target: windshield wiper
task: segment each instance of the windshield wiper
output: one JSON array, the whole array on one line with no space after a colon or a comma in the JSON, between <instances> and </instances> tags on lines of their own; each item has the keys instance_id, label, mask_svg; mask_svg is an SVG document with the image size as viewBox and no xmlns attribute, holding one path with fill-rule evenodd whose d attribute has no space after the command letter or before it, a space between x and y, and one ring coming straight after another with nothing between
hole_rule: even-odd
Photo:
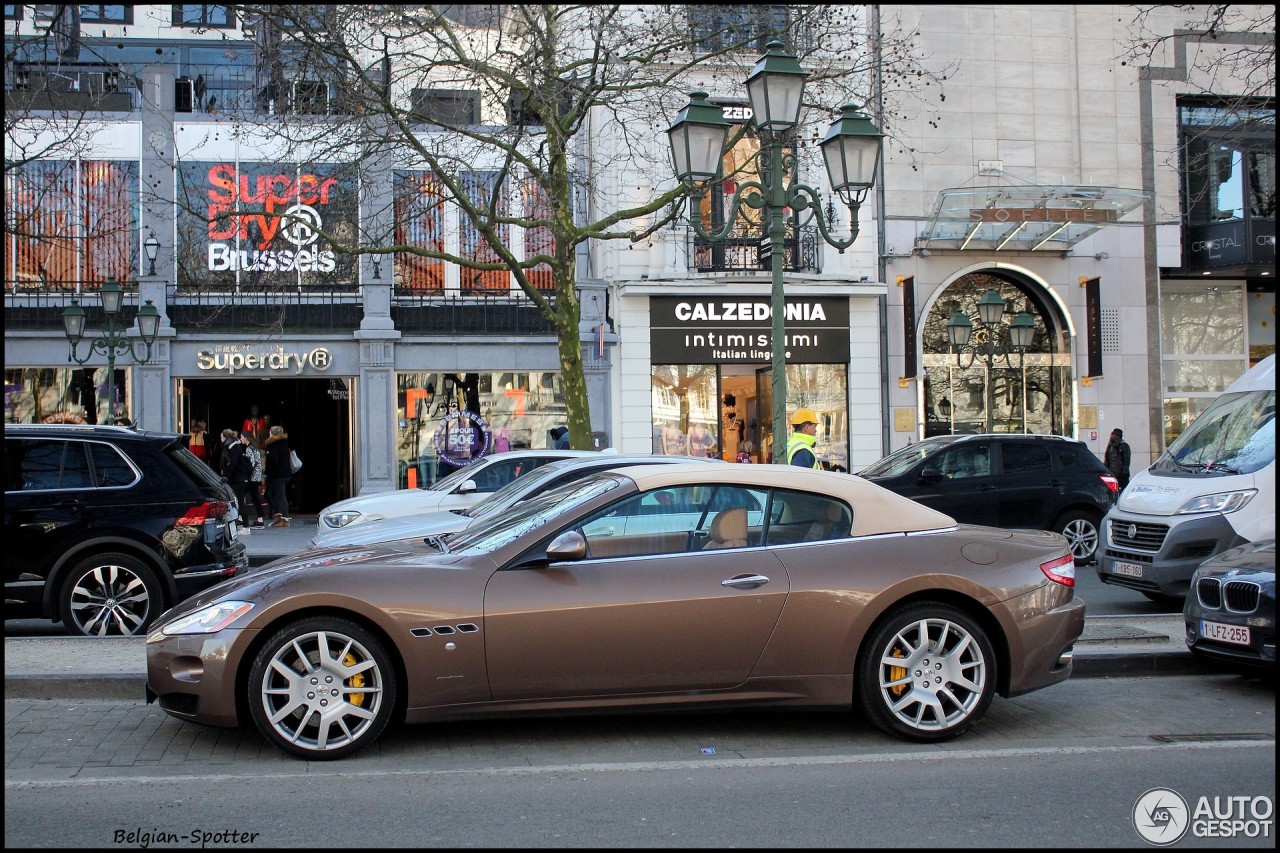
<instances>
[{"instance_id":1,"label":"windshield wiper","mask_svg":"<svg viewBox=\"0 0 1280 853\"><path fill-rule=\"evenodd\" d=\"M450 553L449 548L443 536L437 535L426 537L424 541L428 544L446 554Z\"/></svg>"},{"instance_id":2,"label":"windshield wiper","mask_svg":"<svg viewBox=\"0 0 1280 853\"><path fill-rule=\"evenodd\" d=\"M1220 472L1230 474L1240 474L1239 470L1231 466L1225 465L1221 463L1211 461L1202 464L1203 471L1210 472L1208 471Z\"/></svg>"}]
</instances>

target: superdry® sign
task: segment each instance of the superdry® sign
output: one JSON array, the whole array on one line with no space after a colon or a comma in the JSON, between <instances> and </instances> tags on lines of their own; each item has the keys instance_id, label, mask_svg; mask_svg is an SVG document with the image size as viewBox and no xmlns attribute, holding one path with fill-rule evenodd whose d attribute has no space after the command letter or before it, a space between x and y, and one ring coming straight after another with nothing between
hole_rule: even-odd
<instances>
[{"instance_id":1,"label":"superdry\u00ae sign","mask_svg":"<svg viewBox=\"0 0 1280 853\"><path fill-rule=\"evenodd\" d=\"M772 356L772 321L771 300L766 297L731 297L692 296L688 297L650 297L652 359L656 363L699 364L770 363ZM785 352L788 363L847 363L849 359L850 314L848 298L788 297L785 303Z\"/></svg>"}]
</instances>

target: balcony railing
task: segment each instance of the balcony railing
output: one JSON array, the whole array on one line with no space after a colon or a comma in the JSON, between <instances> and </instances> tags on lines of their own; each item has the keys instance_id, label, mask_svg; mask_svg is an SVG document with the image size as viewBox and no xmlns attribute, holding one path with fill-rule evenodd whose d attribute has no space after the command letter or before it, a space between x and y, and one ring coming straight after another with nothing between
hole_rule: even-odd
<instances>
[{"instance_id":1,"label":"balcony railing","mask_svg":"<svg viewBox=\"0 0 1280 853\"><path fill-rule=\"evenodd\" d=\"M396 329L404 333L447 336L452 335L540 336L554 335L554 328L533 303L521 297L458 297L397 295L391 308L391 315Z\"/></svg>"},{"instance_id":2,"label":"balcony railing","mask_svg":"<svg viewBox=\"0 0 1280 853\"><path fill-rule=\"evenodd\" d=\"M282 291L246 293L199 291L168 285L166 314L172 325L180 331L191 332L235 330L250 330L262 333L327 332L351 332L360 326L363 315L362 298L359 293Z\"/></svg>"},{"instance_id":3,"label":"balcony railing","mask_svg":"<svg viewBox=\"0 0 1280 853\"><path fill-rule=\"evenodd\" d=\"M718 272L749 272L768 271L770 267L769 256L762 251L763 239L757 236L734 236L718 242L709 242L690 231L689 251L691 255L689 267L703 273ZM796 230L783 242L784 258L784 269L789 272L819 272L818 253L818 237L816 228L810 227Z\"/></svg>"},{"instance_id":4,"label":"balcony railing","mask_svg":"<svg viewBox=\"0 0 1280 853\"><path fill-rule=\"evenodd\" d=\"M75 282L49 282L47 289L37 290L16 287L14 282L6 282L4 320L6 331L63 331L62 313L75 297L86 313L86 328L97 329L105 326L105 317L100 300L96 295L97 284L81 283L81 292L76 292ZM132 325L138 309L138 295L136 289L126 290L121 310L121 323L127 327Z\"/></svg>"}]
</instances>

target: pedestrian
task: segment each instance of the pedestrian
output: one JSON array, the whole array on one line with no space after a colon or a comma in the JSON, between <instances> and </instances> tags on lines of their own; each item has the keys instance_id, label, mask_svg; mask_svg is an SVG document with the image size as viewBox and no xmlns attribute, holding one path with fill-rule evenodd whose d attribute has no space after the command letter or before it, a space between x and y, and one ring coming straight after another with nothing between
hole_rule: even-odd
<instances>
[{"instance_id":1,"label":"pedestrian","mask_svg":"<svg viewBox=\"0 0 1280 853\"><path fill-rule=\"evenodd\" d=\"M754 443L749 439L742 441L740 452L737 455L737 462L747 464L754 463L753 455L754 449Z\"/></svg>"},{"instance_id":2,"label":"pedestrian","mask_svg":"<svg viewBox=\"0 0 1280 853\"><path fill-rule=\"evenodd\" d=\"M227 482L235 492L240 509L242 525L248 528L247 499L252 497L257 513L257 520L253 527L260 529L265 528L265 514L260 491L263 475L261 457L253 434L247 430L242 430L236 443L228 453L228 469Z\"/></svg>"},{"instance_id":3,"label":"pedestrian","mask_svg":"<svg viewBox=\"0 0 1280 853\"><path fill-rule=\"evenodd\" d=\"M1119 427L1111 432L1110 440L1105 452L1105 463L1112 476L1118 480L1120 492L1126 488L1130 480L1131 448L1123 439L1123 432Z\"/></svg>"},{"instance_id":4,"label":"pedestrian","mask_svg":"<svg viewBox=\"0 0 1280 853\"><path fill-rule=\"evenodd\" d=\"M206 423L201 420L195 420L192 425L188 440L188 448L197 458L211 466L212 460L210 449L206 444Z\"/></svg>"},{"instance_id":5,"label":"pedestrian","mask_svg":"<svg viewBox=\"0 0 1280 853\"><path fill-rule=\"evenodd\" d=\"M818 421L815 412L806 408L800 408L793 414L791 421L793 432L787 445L787 464L802 467L821 470L821 466L815 451Z\"/></svg>"},{"instance_id":6,"label":"pedestrian","mask_svg":"<svg viewBox=\"0 0 1280 853\"><path fill-rule=\"evenodd\" d=\"M229 481L229 473L228 466L231 456L231 450L238 445L238 433L233 429L227 428L221 431L218 452L218 469L221 476Z\"/></svg>"},{"instance_id":7,"label":"pedestrian","mask_svg":"<svg viewBox=\"0 0 1280 853\"><path fill-rule=\"evenodd\" d=\"M270 527L289 527L291 520L288 514L289 509L286 488L292 475L291 452L287 433L281 425L273 425L264 447L266 459L264 466L267 486L267 505L273 516Z\"/></svg>"}]
</instances>

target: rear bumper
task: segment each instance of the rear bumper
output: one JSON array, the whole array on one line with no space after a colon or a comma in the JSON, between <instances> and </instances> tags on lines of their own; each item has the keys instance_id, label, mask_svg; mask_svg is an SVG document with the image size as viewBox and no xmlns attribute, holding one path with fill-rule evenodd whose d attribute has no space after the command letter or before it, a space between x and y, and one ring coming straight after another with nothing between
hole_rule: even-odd
<instances>
[{"instance_id":1,"label":"rear bumper","mask_svg":"<svg viewBox=\"0 0 1280 853\"><path fill-rule=\"evenodd\" d=\"M1073 647L1085 630L1085 601L1073 597L1070 601L1046 611L1037 616L1022 618L1018 644L1010 643L1011 668L1005 697L1017 696L1061 682L1070 677L1073 669ZM1029 599L1042 593L1034 592L1008 603L1011 613L1020 612L1019 602L1027 599L1028 604L1035 605Z\"/></svg>"}]
</instances>

